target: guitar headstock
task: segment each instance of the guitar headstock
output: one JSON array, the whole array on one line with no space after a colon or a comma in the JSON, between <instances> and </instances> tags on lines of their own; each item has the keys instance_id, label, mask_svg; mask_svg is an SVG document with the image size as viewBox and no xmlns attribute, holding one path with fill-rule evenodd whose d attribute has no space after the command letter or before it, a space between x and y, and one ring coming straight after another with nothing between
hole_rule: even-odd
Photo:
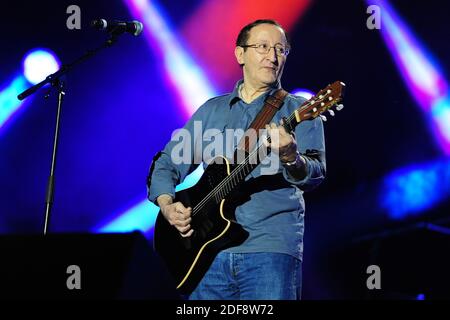
<instances>
[{"instance_id":1,"label":"guitar headstock","mask_svg":"<svg viewBox=\"0 0 450 320\"><path fill-rule=\"evenodd\" d=\"M343 109L343 105L338 103L342 101L345 87L344 83L340 81L336 81L325 88L321 90L314 96L307 101L302 104L294 113L296 122L298 123L304 120L311 120L316 118L320 116L326 122L326 117L322 114L327 111L328 111L331 116L334 116L334 112L331 108L336 105L336 110L339 111Z\"/></svg>"}]
</instances>

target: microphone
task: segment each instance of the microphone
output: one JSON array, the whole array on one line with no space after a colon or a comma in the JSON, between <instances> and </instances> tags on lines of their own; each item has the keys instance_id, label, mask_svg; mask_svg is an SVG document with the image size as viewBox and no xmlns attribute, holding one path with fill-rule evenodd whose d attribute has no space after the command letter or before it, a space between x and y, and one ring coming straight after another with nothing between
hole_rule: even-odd
<instances>
[{"instance_id":1,"label":"microphone","mask_svg":"<svg viewBox=\"0 0 450 320\"><path fill-rule=\"evenodd\" d=\"M97 19L91 21L91 26L99 30L103 30L116 35L121 34L126 32L135 35L133 36L138 36L142 32L143 28L143 24L136 20L129 22L125 21L111 20L108 21L104 19Z\"/></svg>"}]
</instances>

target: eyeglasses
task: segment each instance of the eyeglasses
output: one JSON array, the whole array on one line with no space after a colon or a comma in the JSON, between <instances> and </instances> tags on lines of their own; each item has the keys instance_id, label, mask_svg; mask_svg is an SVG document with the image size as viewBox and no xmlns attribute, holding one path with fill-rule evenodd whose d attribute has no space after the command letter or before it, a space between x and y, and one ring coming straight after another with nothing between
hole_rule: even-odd
<instances>
[{"instance_id":1,"label":"eyeglasses","mask_svg":"<svg viewBox=\"0 0 450 320\"><path fill-rule=\"evenodd\" d=\"M269 53L270 49L273 48L278 56L287 56L289 53L289 47L286 47L281 44L277 44L274 46L270 46L266 43L261 43L261 44L241 45L239 46L244 48L246 47L255 48L257 52L261 54L265 54Z\"/></svg>"}]
</instances>

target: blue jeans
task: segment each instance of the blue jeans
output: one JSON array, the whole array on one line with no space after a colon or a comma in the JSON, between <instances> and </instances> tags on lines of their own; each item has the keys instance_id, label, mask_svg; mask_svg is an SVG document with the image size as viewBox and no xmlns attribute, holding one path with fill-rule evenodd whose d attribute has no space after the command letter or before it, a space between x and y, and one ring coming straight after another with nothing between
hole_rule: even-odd
<instances>
[{"instance_id":1,"label":"blue jeans","mask_svg":"<svg viewBox=\"0 0 450 320\"><path fill-rule=\"evenodd\" d=\"M220 252L216 257L205 275L196 288L189 297L190 300L294 300L300 300L302 279L301 274L301 261L287 254L275 253L236 253Z\"/></svg>"}]
</instances>

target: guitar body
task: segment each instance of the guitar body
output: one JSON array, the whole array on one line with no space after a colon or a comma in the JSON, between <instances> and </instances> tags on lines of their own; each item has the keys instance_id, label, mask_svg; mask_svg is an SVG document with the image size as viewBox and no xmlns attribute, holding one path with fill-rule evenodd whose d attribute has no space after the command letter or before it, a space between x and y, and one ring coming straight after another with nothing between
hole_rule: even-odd
<instances>
[{"instance_id":1,"label":"guitar body","mask_svg":"<svg viewBox=\"0 0 450 320\"><path fill-rule=\"evenodd\" d=\"M218 203L211 201L192 217L191 227L195 230L191 237L183 238L175 227L171 226L160 211L157 215L154 234L154 245L155 249L165 262L177 285L177 289L182 293L186 294L192 292L206 272L217 254L223 249L240 244L248 237L248 233L235 220L233 207L225 197ZM180 201L186 207L194 208L218 185L231 173L232 169L227 159L219 157L224 164L210 163L197 184L192 187L176 193L174 202Z\"/></svg>"}]
</instances>

